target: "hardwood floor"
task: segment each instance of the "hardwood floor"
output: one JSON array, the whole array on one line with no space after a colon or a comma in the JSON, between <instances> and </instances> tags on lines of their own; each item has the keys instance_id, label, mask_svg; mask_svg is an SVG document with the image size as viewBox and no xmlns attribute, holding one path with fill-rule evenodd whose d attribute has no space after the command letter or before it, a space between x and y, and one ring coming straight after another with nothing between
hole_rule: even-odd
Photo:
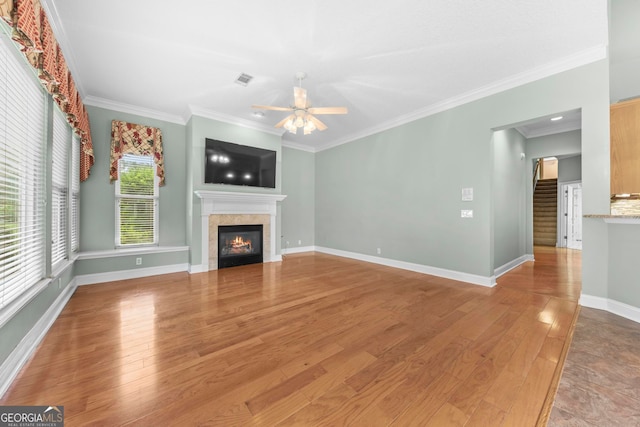
<instances>
[{"instance_id":1,"label":"hardwood floor","mask_svg":"<svg viewBox=\"0 0 640 427\"><path fill-rule=\"evenodd\" d=\"M67 426L86 425L271 425L518 426L545 424L563 357L578 309L577 302L580 291L580 252L536 247L536 262L523 265L502 276L494 289L318 253L290 255L281 263L245 266L192 275L181 273L80 287L0 403L4 405L64 405Z\"/></svg>"}]
</instances>

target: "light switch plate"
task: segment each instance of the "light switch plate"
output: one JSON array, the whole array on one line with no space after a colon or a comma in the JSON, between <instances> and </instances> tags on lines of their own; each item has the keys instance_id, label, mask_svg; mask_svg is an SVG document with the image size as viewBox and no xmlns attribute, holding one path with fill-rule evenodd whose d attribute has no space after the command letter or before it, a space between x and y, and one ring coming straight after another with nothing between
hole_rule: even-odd
<instances>
[{"instance_id":1,"label":"light switch plate","mask_svg":"<svg viewBox=\"0 0 640 427\"><path fill-rule=\"evenodd\" d=\"M473 188L471 187L467 187L469 188L462 188L462 201L473 201Z\"/></svg>"}]
</instances>

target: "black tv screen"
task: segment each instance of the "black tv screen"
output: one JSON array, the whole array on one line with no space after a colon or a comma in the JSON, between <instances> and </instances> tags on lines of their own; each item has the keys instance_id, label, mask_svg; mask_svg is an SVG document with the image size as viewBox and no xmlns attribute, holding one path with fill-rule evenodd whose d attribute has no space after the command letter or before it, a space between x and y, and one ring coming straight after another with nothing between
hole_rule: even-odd
<instances>
[{"instance_id":1,"label":"black tv screen","mask_svg":"<svg viewBox=\"0 0 640 427\"><path fill-rule=\"evenodd\" d=\"M276 151L241 145L207 138L205 148L205 183L222 184L271 188L275 188L276 174Z\"/></svg>"}]
</instances>

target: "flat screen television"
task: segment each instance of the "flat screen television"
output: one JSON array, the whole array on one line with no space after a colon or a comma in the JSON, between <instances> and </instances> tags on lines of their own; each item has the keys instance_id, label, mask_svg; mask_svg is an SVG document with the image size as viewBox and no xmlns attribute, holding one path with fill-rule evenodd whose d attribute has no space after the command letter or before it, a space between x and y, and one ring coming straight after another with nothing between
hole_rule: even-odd
<instances>
[{"instance_id":1,"label":"flat screen television","mask_svg":"<svg viewBox=\"0 0 640 427\"><path fill-rule=\"evenodd\" d=\"M270 188L275 188L276 174L276 151L253 147L207 138L205 148L205 183L234 185Z\"/></svg>"}]
</instances>

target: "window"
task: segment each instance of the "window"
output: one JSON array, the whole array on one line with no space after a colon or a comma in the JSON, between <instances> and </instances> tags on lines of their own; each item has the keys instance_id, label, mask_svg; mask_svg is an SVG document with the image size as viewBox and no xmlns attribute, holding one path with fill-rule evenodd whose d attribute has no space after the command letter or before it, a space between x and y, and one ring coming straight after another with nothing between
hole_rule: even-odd
<instances>
[{"instance_id":1,"label":"window","mask_svg":"<svg viewBox=\"0 0 640 427\"><path fill-rule=\"evenodd\" d=\"M34 78L32 73L25 71L26 63L14 56L17 52L5 36L0 35L0 308L6 306L30 288L35 286L44 276L45 253L44 177L45 151L45 113L46 107L44 91Z\"/></svg>"},{"instance_id":2,"label":"window","mask_svg":"<svg viewBox=\"0 0 640 427\"><path fill-rule=\"evenodd\" d=\"M156 167L152 156L124 154L118 162L118 179L116 183L116 246L153 245L158 243L157 225L158 221L158 178L155 173Z\"/></svg>"},{"instance_id":3,"label":"window","mask_svg":"<svg viewBox=\"0 0 640 427\"><path fill-rule=\"evenodd\" d=\"M76 253L79 249L79 228L80 206L80 138L75 132L73 136L72 149L71 193L70 227L71 231L70 236L71 251Z\"/></svg>"},{"instance_id":4,"label":"window","mask_svg":"<svg viewBox=\"0 0 640 427\"><path fill-rule=\"evenodd\" d=\"M51 265L54 267L63 260L68 258L67 251L68 198L69 180L68 168L69 164L69 150L72 140L71 133L71 128L66 119L66 116L58 109L54 107L53 118L52 170L52 187L51 210L52 214L51 233L52 248L51 249Z\"/></svg>"}]
</instances>

